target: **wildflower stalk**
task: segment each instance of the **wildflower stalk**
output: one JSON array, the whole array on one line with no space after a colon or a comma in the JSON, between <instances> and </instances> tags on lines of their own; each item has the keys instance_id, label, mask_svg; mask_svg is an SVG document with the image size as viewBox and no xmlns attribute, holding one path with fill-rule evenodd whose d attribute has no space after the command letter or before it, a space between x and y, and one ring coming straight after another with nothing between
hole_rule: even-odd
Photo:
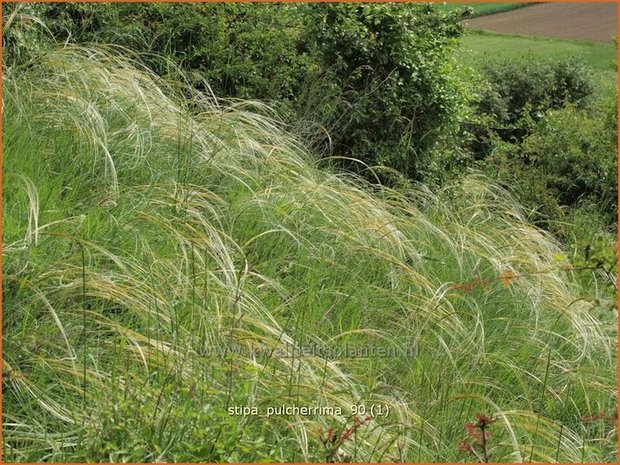
<instances>
[{"instance_id":1,"label":"wildflower stalk","mask_svg":"<svg viewBox=\"0 0 620 465\"><path fill-rule=\"evenodd\" d=\"M495 423L496 419L488 417L485 415L478 413L476 423L468 422L465 425L469 438L459 442L459 449L462 451L467 452L475 456L478 462L488 463L490 456L488 446L488 440L490 436L490 431L487 431L491 424ZM481 451L479 452L475 449L477 448Z\"/></svg>"}]
</instances>

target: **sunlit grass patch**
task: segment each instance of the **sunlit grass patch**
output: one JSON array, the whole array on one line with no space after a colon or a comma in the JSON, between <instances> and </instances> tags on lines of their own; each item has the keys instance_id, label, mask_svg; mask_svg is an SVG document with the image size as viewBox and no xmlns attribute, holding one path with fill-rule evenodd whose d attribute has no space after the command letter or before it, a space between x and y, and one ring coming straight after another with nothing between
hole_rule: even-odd
<instances>
[{"instance_id":1,"label":"sunlit grass patch","mask_svg":"<svg viewBox=\"0 0 620 465\"><path fill-rule=\"evenodd\" d=\"M357 177L326 171L282 126L268 108L253 102L221 102L159 78L113 52L69 47L44 56L39 64L4 71L3 301L4 305L4 459L11 461L323 461L327 458L352 461L454 461L468 459L458 451L464 425L479 411L495 418L490 454L493 461L615 461L615 424L593 425L582 419L615 411L615 314L600 311L609 302L605 294L579 286L556 239L529 224L513 199L503 190L476 175L436 193L419 186L404 193L368 184ZM229 415L231 406L254 406L261 412L278 405L338 407L334 415ZM329 430L339 432L333 446L354 424L358 406L382 406L390 413L362 421L334 452L325 445ZM373 349L363 357L350 356L350 349Z\"/></svg>"}]
</instances>

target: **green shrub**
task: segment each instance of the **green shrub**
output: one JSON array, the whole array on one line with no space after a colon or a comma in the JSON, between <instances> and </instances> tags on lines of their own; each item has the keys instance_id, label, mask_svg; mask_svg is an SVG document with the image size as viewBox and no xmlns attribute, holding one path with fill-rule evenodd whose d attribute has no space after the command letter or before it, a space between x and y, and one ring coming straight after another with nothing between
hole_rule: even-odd
<instances>
[{"instance_id":1,"label":"green shrub","mask_svg":"<svg viewBox=\"0 0 620 465\"><path fill-rule=\"evenodd\" d=\"M615 223L617 211L617 184L616 105L613 100L609 105L599 105L599 113L578 109L571 105L561 110L550 111L539 121L532 125L530 133L519 145L496 141L493 155L486 159L484 168L505 183L518 187L521 199L534 213L534 218L561 235L566 233L566 225L555 222L563 220L566 207L573 208L591 204L606 220L607 224Z\"/></svg>"},{"instance_id":2,"label":"green shrub","mask_svg":"<svg viewBox=\"0 0 620 465\"><path fill-rule=\"evenodd\" d=\"M586 65L573 59L545 62L533 61L489 61L482 66L482 73L490 85L483 90L478 107L481 113L494 116L500 125L514 125L527 116L537 121L548 110L561 108L567 103L582 103L586 97L592 94L594 89L590 70Z\"/></svg>"},{"instance_id":3,"label":"green shrub","mask_svg":"<svg viewBox=\"0 0 620 465\"><path fill-rule=\"evenodd\" d=\"M593 78L590 69L581 62L570 59L562 61L524 61L492 60L483 64L476 82L478 94L474 100L474 115L463 128L472 135L466 146L477 160L483 159L494 150L494 141L500 140L511 143L519 143L535 130L536 123L541 120L548 111L560 109L569 103L582 107L594 92Z\"/></svg>"},{"instance_id":4,"label":"green shrub","mask_svg":"<svg viewBox=\"0 0 620 465\"><path fill-rule=\"evenodd\" d=\"M332 133L333 152L338 155L350 155L370 165L385 165L400 171L411 179L420 180L429 174L427 162L431 159L431 152L440 144L447 145L464 110L465 92L456 78L456 65L450 58L462 31L456 15L436 12L432 5L399 5L354 4L350 5L314 5L309 16L311 36L318 53L325 78L337 96L334 109L326 122Z\"/></svg>"},{"instance_id":5,"label":"green shrub","mask_svg":"<svg viewBox=\"0 0 620 465\"><path fill-rule=\"evenodd\" d=\"M142 54L139 59L162 76L168 73L171 63L161 59L162 55L186 71L192 85L203 89L206 81L215 94L221 97L287 100L298 94L307 72L311 65L300 41L301 28L290 6L239 4L133 4L51 3L28 6L21 14L28 12L38 16L55 40L61 42L111 44L119 45ZM13 6L4 16L16 10Z\"/></svg>"}]
</instances>

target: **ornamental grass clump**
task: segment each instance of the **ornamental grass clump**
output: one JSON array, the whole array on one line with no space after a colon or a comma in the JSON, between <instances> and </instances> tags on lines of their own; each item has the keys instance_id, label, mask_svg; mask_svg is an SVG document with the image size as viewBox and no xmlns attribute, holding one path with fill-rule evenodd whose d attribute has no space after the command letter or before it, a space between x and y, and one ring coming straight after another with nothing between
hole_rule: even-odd
<instances>
[{"instance_id":1,"label":"ornamental grass clump","mask_svg":"<svg viewBox=\"0 0 620 465\"><path fill-rule=\"evenodd\" d=\"M222 101L151 74L124 51L68 47L42 55L38 62L3 70L3 445L5 461L309 462L346 457L350 461L452 461L464 459L455 445L462 439L462 425L480 410L493 418L493 461L614 461L616 424L584 425L580 419L616 410L615 316L604 293L580 287L557 240L528 223L515 201L503 190L475 176L435 193L421 186L403 192L369 184L355 176L328 171L288 134L268 107L253 101ZM333 415L263 415L274 404L333 408ZM355 431L326 444L325 430L347 432L355 424ZM462 284L482 282L463 293Z\"/></svg>"}]
</instances>

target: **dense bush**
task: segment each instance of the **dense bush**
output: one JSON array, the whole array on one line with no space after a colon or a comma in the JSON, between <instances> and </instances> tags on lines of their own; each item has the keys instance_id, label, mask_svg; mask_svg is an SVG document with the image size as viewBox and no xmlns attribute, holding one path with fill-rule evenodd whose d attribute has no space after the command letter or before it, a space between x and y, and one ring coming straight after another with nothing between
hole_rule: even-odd
<instances>
[{"instance_id":1,"label":"dense bush","mask_svg":"<svg viewBox=\"0 0 620 465\"><path fill-rule=\"evenodd\" d=\"M472 136L468 148L476 159L483 159L494 149L494 140L499 139L507 142L518 143L534 130L536 124L548 111L562 108L567 104L583 105L594 92L593 78L591 70L581 62L571 59L554 61L522 61L490 60L483 63L476 83L477 95L473 102L475 116L464 127Z\"/></svg>"},{"instance_id":2,"label":"dense bush","mask_svg":"<svg viewBox=\"0 0 620 465\"><path fill-rule=\"evenodd\" d=\"M288 99L299 93L306 72L311 65L300 41L301 29L290 7L284 5L205 4L133 4L52 3L25 6L20 16L29 13L39 18L56 41L80 43L116 44L141 54L140 59L160 75L166 75L172 63L186 70L192 85L200 88L207 82L215 94L222 97L270 99ZM16 41L7 44L10 56ZM5 15L9 16L16 7L11 7ZM170 62L161 59L167 57Z\"/></svg>"},{"instance_id":3,"label":"dense bush","mask_svg":"<svg viewBox=\"0 0 620 465\"><path fill-rule=\"evenodd\" d=\"M470 138L466 144L471 156L463 165L481 170L518 194L520 200L528 209L532 220L570 241L568 220L575 208L587 208L589 215L599 215L604 224L615 224L617 207L616 196L617 189L616 168L617 106L614 95L604 96L604 92L595 92L594 77L590 69L580 62L571 59L554 61L487 61L480 68L477 85L478 93L472 118L461 127Z\"/></svg>"},{"instance_id":4,"label":"dense bush","mask_svg":"<svg viewBox=\"0 0 620 465\"><path fill-rule=\"evenodd\" d=\"M308 28L318 54L325 79L338 95L335 109L327 120L328 127L332 128L334 153L351 155L367 163L390 166L400 171L410 178L419 180L428 175L430 156L434 148L450 139L464 110L465 90L456 78L455 63L450 57L462 31L457 22L458 16L435 12L433 5L332 5L313 5Z\"/></svg>"},{"instance_id":5,"label":"dense bush","mask_svg":"<svg viewBox=\"0 0 620 465\"><path fill-rule=\"evenodd\" d=\"M613 99L610 103L597 105L597 111L580 110L571 105L561 110L550 111L530 129L531 133L525 137L521 143L497 143L491 156L486 159L484 168L507 184L517 187L522 201L536 212L534 218L544 223L554 231L563 234L566 226L561 223L551 225L548 221L563 220L566 207L594 206L596 210L606 218L608 224L615 223L617 208L617 146L616 137L617 105Z\"/></svg>"}]
</instances>

